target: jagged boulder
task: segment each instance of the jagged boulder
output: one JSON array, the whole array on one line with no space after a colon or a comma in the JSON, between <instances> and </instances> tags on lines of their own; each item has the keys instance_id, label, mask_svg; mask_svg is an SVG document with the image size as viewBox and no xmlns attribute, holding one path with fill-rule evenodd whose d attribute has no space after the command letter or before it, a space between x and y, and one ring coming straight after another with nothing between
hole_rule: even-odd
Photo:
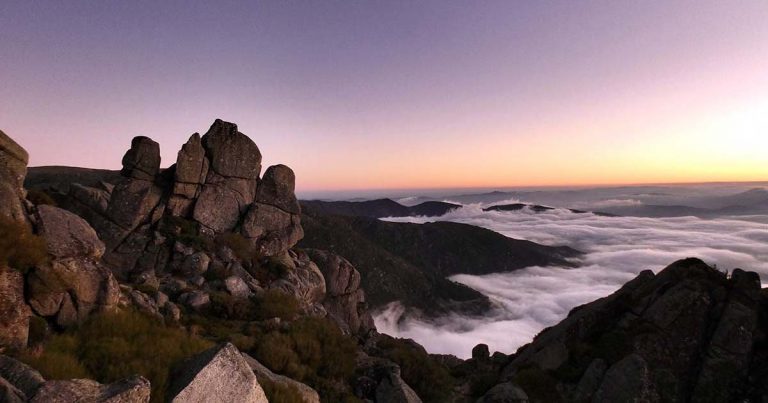
<instances>
[{"instance_id":1,"label":"jagged boulder","mask_svg":"<svg viewBox=\"0 0 768 403\"><path fill-rule=\"evenodd\" d=\"M766 381L768 350L765 343L768 338L767 295L762 291L758 274L735 269L729 277L696 259L686 259L674 263L655 275L645 270L612 295L573 309L567 318L557 325L543 331L528 345L521 348L502 372L502 381L512 382L524 390L533 401L547 400L608 402L619 401L759 401L768 396ZM534 383L550 386L546 388L535 387Z\"/></svg>"},{"instance_id":2,"label":"jagged boulder","mask_svg":"<svg viewBox=\"0 0 768 403\"><path fill-rule=\"evenodd\" d=\"M271 283L268 288L281 290L287 294L295 297L300 303L306 307L321 303L325 297L326 291L326 284L322 273L314 262L313 263L305 253L293 251L287 251L282 260L284 265L289 265L287 271L283 277Z\"/></svg>"},{"instance_id":3,"label":"jagged boulder","mask_svg":"<svg viewBox=\"0 0 768 403\"><path fill-rule=\"evenodd\" d=\"M27 169L28 157L28 153L19 145L4 133L0 130L0 215L10 218L15 221L26 221L25 209L23 202L26 193L23 187L23 184Z\"/></svg>"},{"instance_id":4,"label":"jagged boulder","mask_svg":"<svg viewBox=\"0 0 768 403\"><path fill-rule=\"evenodd\" d=\"M130 149L124 155L122 162L123 167L120 173L126 177L141 180L152 181L159 172L160 164L161 160L159 144L147 137L142 136L138 136L133 138Z\"/></svg>"},{"instance_id":5,"label":"jagged boulder","mask_svg":"<svg viewBox=\"0 0 768 403\"><path fill-rule=\"evenodd\" d=\"M295 174L289 167L281 164L268 167L264 174L256 195L254 202L271 205L291 214L300 214L301 212L299 203L295 195Z\"/></svg>"},{"instance_id":6,"label":"jagged boulder","mask_svg":"<svg viewBox=\"0 0 768 403\"><path fill-rule=\"evenodd\" d=\"M47 381L37 391L29 403L65 403L78 402L101 403L144 403L149 402L151 389L149 380L140 376L135 376L106 385L87 379L78 379L54 381Z\"/></svg>"},{"instance_id":7,"label":"jagged boulder","mask_svg":"<svg viewBox=\"0 0 768 403\"><path fill-rule=\"evenodd\" d=\"M328 314L345 332L353 334L366 333L375 328L372 317L367 308L364 292L360 286L361 278L360 273L345 259L335 254L325 251L314 249L309 249L305 251L322 272L326 285L326 296L322 303Z\"/></svg>"},{"instance_id":8,"label":"jagged boulder","mask_svg":"<svg viewBox=\"0 0 768 403\"><path fill-rule=\"evenodd\" d=\"M91 226L85 220L70 212L56 207L45 205L39 205L36 210L38 231L45 238L49 254L60 259L79 257L98 259L104 254L105 246Z\"/></svg>"},{"instance_id":9,"label":"jagged boulder","mask_svg":"<svg viewBox=\"0 0 768 403\"><path fill-rule=\"evenodd\" d=\"M358 397L374 401L378 403L421 403L422 401L416 393L400 376L400 367L389 360L361 355L358 359L358 368L357 370L360 375L356 382L355 393Z\"/></svg>"},{"instance_id":10,"label":"jagged boulder","mask_svg":"<svg viewBox=\"0 0 768 403\"><path fill-rule=\"evenodd\" d=\"M7 267L0 266L0 347L8 347L16 349L26 347L28 338L29 322L31 311L24 298L24 278L22 273Z\"/></svg>"},{"instance_id":11,"label":"jagged boulder","mask_svg":"<svg viewBox=\"0 0 768 403\"><path fill-rule=\"evenodd\" d=\"M168 391L168 398L171 402L186 403L198 402L213 403L220 402L267 403L268 401L254 373L244 358L234 345L227 343L208 350L186 361L171 378Z\"/></svg>"},{"instance_id":12,"label":"jagged boulder","mask_svg":"<svg viewBox=\"0 0 768 403\"><path fill-rule=\"evenodd\" d=\"M210 161L210 169L221 176L255 180L260 176L262 155L254 142L245 135L239 132L236 124L216 119L202 139L202 143L206 150L206 154Z\"/></svg>"}]
</instances>

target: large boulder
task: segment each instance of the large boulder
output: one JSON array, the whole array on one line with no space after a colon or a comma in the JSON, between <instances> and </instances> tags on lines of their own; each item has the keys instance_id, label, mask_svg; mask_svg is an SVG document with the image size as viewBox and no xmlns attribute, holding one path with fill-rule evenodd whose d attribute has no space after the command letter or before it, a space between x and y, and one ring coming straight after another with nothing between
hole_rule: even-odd
<instances>
[{"instance_id":1,"label":"large boulder","mask_svg":"<svg viewBox=\"0 0 768 403\"><path fill-rule=\"evenodd\" d=\"M18 349L26 347L28 338L29 322L31 311L24 298L24 278L22 273L7 267L0 266L0 347L9 347L14 349Z\"/></svg>"},{"instance_id":2,"label":"large boulder","mask_svg":"<svg viewBox=\"0 0 768 403\"><path fill-rule=\"evenodd\" d=\"M275 165L269 167L265 172L261 181L254 201L258 203L267 204L277 207L286 212L293 214L301 214L300 206L295 195L295 174L290 168L284 165Z\"/></svg>"},{"instance_id":3,"label":"large boulder","mask_svg":"<svg viewBox=\"0 0 768 403\"><path fill-rule=\"evenodd\" d=\"M27 169L28 157L28 153L13 140L0 130L0 215L10 218L15 221L26 221L25 211L23 201L26 193L23 187L23 184Z\"/></svg>"},{"instance_id":4,"label":"large boulder","mask_svg":"<svg viewBox=\"0 0 768 403\"><path fill-rule=\"evenodd\" d=\"M100 403L144 403L149 402L151 388L148 380L140 376L135 376L106 385L87 379L80 379L49 381L45 382L30 401L30 403L66 403L77 402Z\"/></svg>"},{"instance_id":5,"label":"large boulder","mask_svg":"<svg viewBox=\"0 0 768 403\"><path fill-rule=\"evenodd\" d=\"M325 251L314 249L309 249L305 251L322 272L326 285L326 296L322 303L330 317L347 333L355 334L366 333L376 328L366 303L364 290L360 288L361 276L354 266L345 259L335 254Z\"/></svg>"},{"instance_id":6,"label":"large boulder","mask_svg":"<svg viewBox=\"0 0 768 403\"><path fill-rule=\"evenodd\" d=\"M259 203L253 203L242 223L242 234L254 243L258 252L263 256L271 256L278 255L294 246L302 239L304 234L300 222L300 216L296 214L291 214L275 206Z\"/></svg>"},{"instance_id":7,"label":"large boulder","mask_svg":"<svg viewBox=\"0 0 768 403\"><path fill-rule=\"evenodd\" d=\"M152 181L159 172L160 164L161 160L159 144L147 137L142 136L138 136L133 138L130 149L125 154L122 160L123 167L121 173L125 177L141 180Z\"/></svg>"},{"instance_id":8,"label":"large boulder","mask_svg":"<svg viewBox=\"0 0 768 403\"><path fill-rule=\"evenodd\" d=\"M98 259L104 254L105 246L91 226L85 220L70 212L56 207L41 204L37 209L37 222L38 230L46 241L49 254L56 258L63 258L84 257Z\"/></svg>"},{"instance_id":9,"label":"large boulder","mask_svg":"<svg viewBox=\"0 0 768 403\"><path fill-rule=\"evenodd\" d=\"M308 307L322 302L325 297L326 291L326 283L322 273L314 262L313 263L305 253L293 251L288 251L280 259L287 268L285 275L270 284L268 288L280 290L287 294L295 297L303 306Z\"/></svg>"},{"instance_id":10,"label":"large boulder","mask_svg":"<svg viewBox=\"0 0 768 403\"><path fill-rule=\"evenodd\" d=\"M207 155L210 161L210 168L216 173L224 177L233 177L254 180L260 176L262 156L256 144L245 135L239 132L236 124L216 119L206 134L202 137L202 143L206 150Z\"/></svg>"},{"instance_id":11,"label":"large boulder","mask_svg":"<svg viewBox=\"0 0 768 403\"><path fill-rule=\"evenodd\" d=\"M194 198L197 194L198 187L205 182L208 173L209 163L205 155L205 150L202 145L200 134L194 133L190 138L182 147L177 156L177 160L175 168L175 178L174 193L182 195L188 198Z\"/></svg>"},{"instance_id":12,"label":"large boulder","mask_svg":"<svg viewBox=\"0 0 768 403\"><path fill-rule=\"evenodd\" d=\"M27 277L27 300L37 315L54 318L59 326L68 326L81 322L93 313L112 309L117 306L120 294L119 285L110 271L92 260L79 258L57 259L48 264L33 269Z\"/></svg>"},{"instance_id":13,"label":"large boulder","mask_svg":"<svg viewBox=\"0 0 768 403\"><path fill-rule=\"evenodd\" d=\"M357 370L360 376L356 380L355 392L358 397L378 403L421 403L422 401L413 389L402 379L400 367L396 364L386 359L379 358L363 355L358 357Z\"/></svg>"},{"instance_id":14,"label":"large boulder","mask_svg":"<svg viewBox=\"0 0 768 403\"><path fill-rule=\"evenodd\" d=\"M195 402L218 403L240 402L245 403L269 403L254 373L244 358L234 345L227 343L208 350L191 358L179 366L179 371L172 375L168 390L168 401L180 403L191 403Z\"/></svg>"},{"instance_id":15,"label":"large boulder","mask_svg":"<svg viewBox=\"0 0 768 403\"><path fill-rule=\"evenodd\" d=\"M234 229L251 204L256 192L257 184L256 180L245 179L233 177L223 177L211 171L194 206L193 218L205 227L216 233L230 231Z\"/></svg>"}]
</instances>

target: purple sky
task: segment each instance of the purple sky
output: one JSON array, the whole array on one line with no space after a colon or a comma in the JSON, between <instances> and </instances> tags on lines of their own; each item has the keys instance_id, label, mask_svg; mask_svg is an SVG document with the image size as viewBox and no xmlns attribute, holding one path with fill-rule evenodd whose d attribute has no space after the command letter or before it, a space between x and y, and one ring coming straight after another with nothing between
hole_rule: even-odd
<instances>
[{"instance_id":1,"label":"purple sky","mask_svg":"<svg viewBox=\"0 0 768 403\"><path fill-rule=\"evenodd\" d=\"M0 128L31 152L31 165L66 165L115 168L134 135L148 135L161 144L164 167L172 163L179 148L193 132L204 132L216 117L234 122L260 146L266 164L285 163L296 170L299 190L405 187L446 187L768 179L768 1L401 1L269 1L160 1L5 1L0 2Z\"/></svg>"}]
</instances>

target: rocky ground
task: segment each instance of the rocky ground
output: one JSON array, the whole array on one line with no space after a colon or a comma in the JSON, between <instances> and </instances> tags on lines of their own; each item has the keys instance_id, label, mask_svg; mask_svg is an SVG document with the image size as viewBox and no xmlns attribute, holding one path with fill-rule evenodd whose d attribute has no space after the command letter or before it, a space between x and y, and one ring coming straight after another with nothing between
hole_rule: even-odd
<instances>
[{"instance_id":1,"label":"rocky ground","mask_svg":"<svg viewBox=\"0 0 768 403\"><path fill-rule=\"evenodd\" d=\"M294 173L282 164L262 170L260 149L233 124L217 120L203 136L192 134L172 166L161 171L159 145L147 137L134 137L118 177L110 170L94 175L72 170L84 183L41 181L46 192L24 189L28 153L0 131L0 402L136 402L159 401L190 402L484 402L765 401L768 397L767 339L768 297L756 274L737 269L728 276L693 258L677 262L659 273L644 272L613 295L574 309L562 323L547 329L513 355L491 354L483 344L476 347L471 360L429 354L413 341L396 339L377 333L369 310L370 294L379 303L411 286L402 299L419 292L445 309L478 296L444 279L475 266L488 273L556 261L563 265L578 252L565 248L548 248L459 224L398 224L315 211L304 215L294 193ZM425 206L427 212L451 206ZM307 229L308 238L297 248Z\"/></svg>"}]
</instances>

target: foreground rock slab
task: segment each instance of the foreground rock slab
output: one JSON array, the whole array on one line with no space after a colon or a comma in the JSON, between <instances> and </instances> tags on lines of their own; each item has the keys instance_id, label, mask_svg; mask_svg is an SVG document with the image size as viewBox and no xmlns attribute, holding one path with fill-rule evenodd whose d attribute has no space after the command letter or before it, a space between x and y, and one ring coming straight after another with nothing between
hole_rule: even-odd
<instances>
[{"instance_id":1,"label":"foreground rock slab","mask_svg":"<svg viewBox=\"0 0 768 403\"><path fill-rule=\"evenodd\" d=\"M194 402L219 403L239 402L246 403L268 403L266 396L253 372L243 356L233 344L227 343L208 350L184 362L172 378L168 391L168 400L177 403L190 403Z\"/></svg>"},{"instance_id":2,"label":"foreground rock slab","mask_svg":"<svg viewBox=\"0 0 768 403\"><path fill-rule=\"evenodd\" d=\"M101 403L145 403L150 401L150 382L145 378L138 376L118 381L108 385L103 385L95 381L87 379L79 379L56 381L49 381L43 384L29 403L65 403L78 402Z\"/></svg>"}]
</instances>

